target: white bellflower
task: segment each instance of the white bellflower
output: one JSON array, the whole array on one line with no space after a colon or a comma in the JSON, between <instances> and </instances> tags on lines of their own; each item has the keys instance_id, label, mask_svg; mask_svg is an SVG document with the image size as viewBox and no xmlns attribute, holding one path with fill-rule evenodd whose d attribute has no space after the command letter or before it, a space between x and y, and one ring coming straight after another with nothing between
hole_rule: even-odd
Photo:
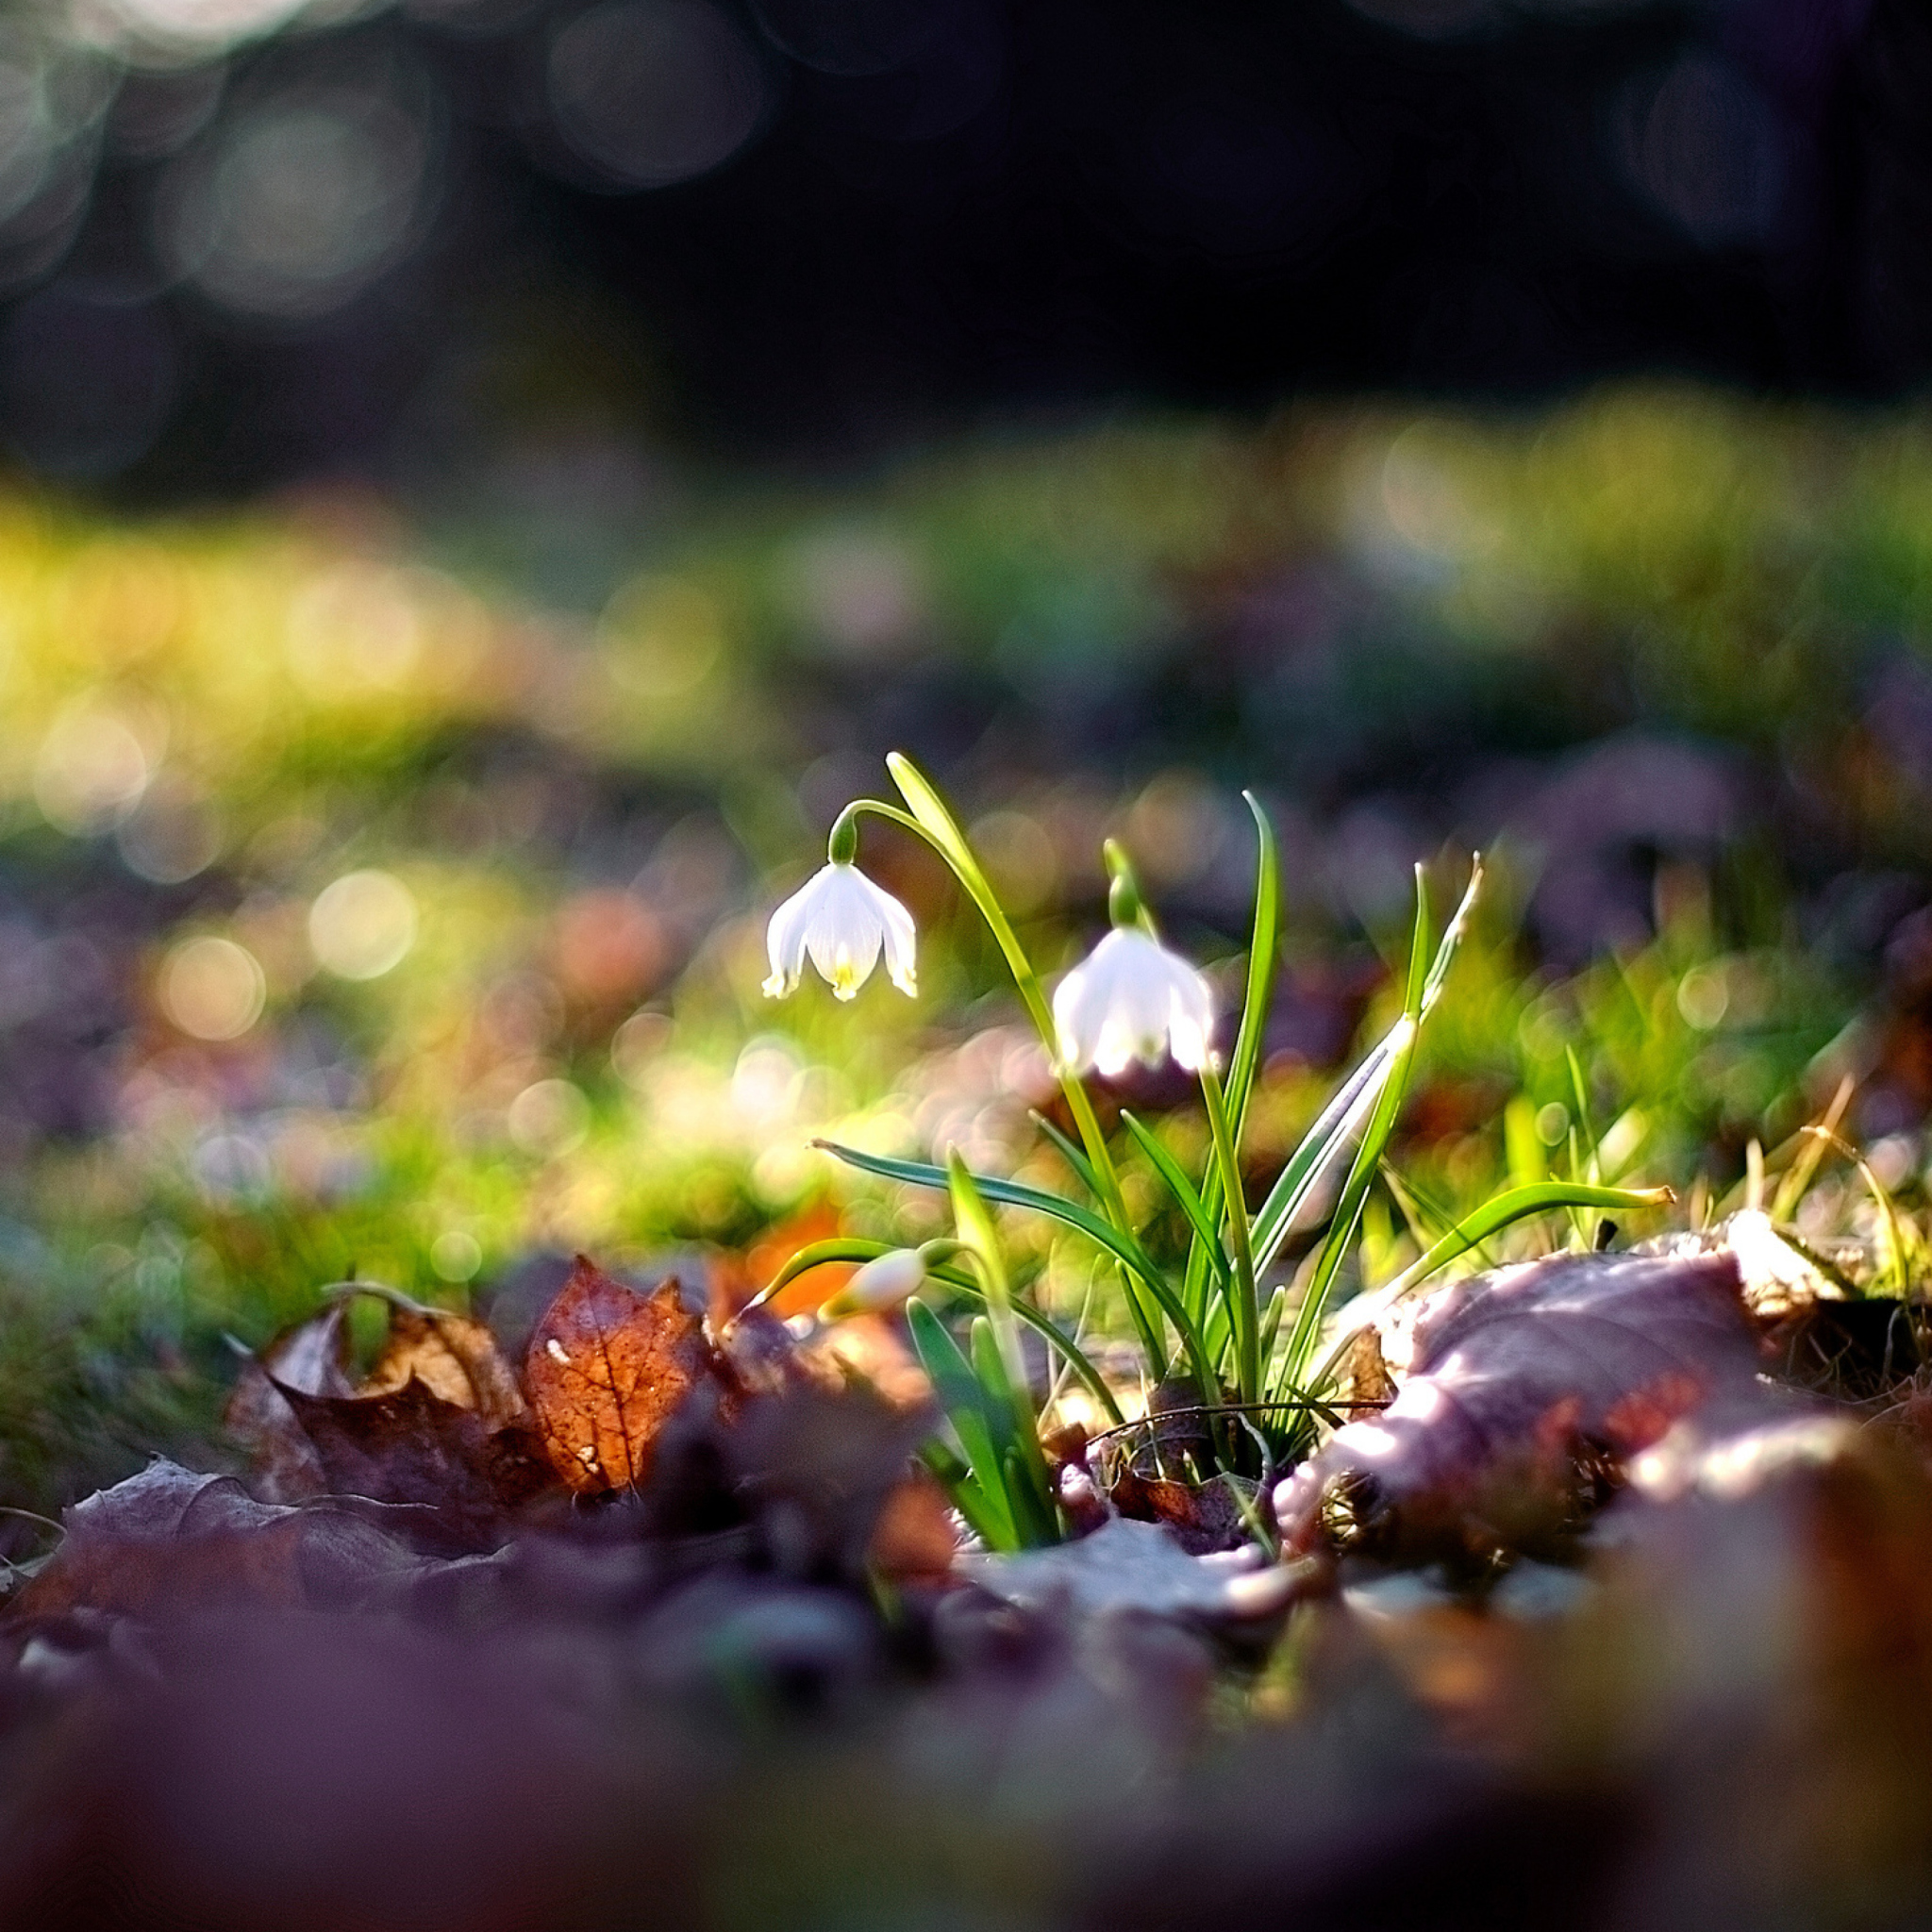
<instances>
[{"instance_id":1,"label":"white bellflower","mask_svg":"<svg viewBox=\"0 0 1932 1932\"><path fill-rule=\"evenodd\" d=\"M1109 933L1061 982L1054 996L1053 1010L1060 1059L1074 1073L1092 1066L1107 1078L1120 1074L1135 1058L1153 1066L1167 1052L1182 1069L1198 1073L1208 1061L1214 1015L1211 991L1200 971L1137 927L1119 927Z\"/></svg>"},{"instance_id":2,"label":"white bellflower","mask_svg":"<svg viewBox=\"0 0 1932 1932\"><path fill-rule=\"evenodd\" d=\"M841 1000L851 1000L877 964L882 949L891 981L908 996L916 994L915 925L908 908L848 862L833 860L775 909L766 935L771 974L762 987L768 997L783 997L797 989L808 957Z\"/></svg>"}]
</instances>

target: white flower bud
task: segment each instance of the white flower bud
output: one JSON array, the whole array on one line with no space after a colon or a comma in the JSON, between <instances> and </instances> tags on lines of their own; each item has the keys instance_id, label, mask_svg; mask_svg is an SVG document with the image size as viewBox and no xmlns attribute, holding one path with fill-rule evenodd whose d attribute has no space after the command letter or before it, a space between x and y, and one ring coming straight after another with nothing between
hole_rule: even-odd
<instances>
[{"instance_id":1,"label":"white flower bud","mask_svg":"<svg viewBox=\"0 0 1932 1932\"><path fill-rule=\"evenodd\" d=\"M914 1294L926 1279L926 1264L919 1249L903 1248L891 1250L864 1263L841 1290L833 1295L820 1308L821 1319L829 1323L861 1313L878 1313L896 1307Z\"/></svg>"}]
</instances>

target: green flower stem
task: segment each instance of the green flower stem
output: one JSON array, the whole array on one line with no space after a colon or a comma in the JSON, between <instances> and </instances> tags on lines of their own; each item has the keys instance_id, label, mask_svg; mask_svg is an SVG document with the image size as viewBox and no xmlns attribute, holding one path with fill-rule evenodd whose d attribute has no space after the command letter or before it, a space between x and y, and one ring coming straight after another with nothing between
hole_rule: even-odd
<instances>
[{"instance_id":1,"label":"green flower stem","mask_svg":"<svg viewBox=\"0 0 1932 1932\"><path fill-rule=\"evenodd\" d=\"M1214 1148L1232 1253L1233 1277L1229 1285L1229 1314L1236 1353L1236 1378L1241 1399L1245 1402L1259 1400L1261 1374L1259 1305L1245 1204L1234 1141L1221 1083L1211 1062L1201 1068L1200 1080Z\"/></svg>"},{"instance_id":2,"label":"green flower stem","mask_svg":"<svg viewBox=\"0 0 1932 1932\"><path fill-rule=\"evenodd\" d=\"M1004 956L1023 1003L1049 1056L1091 1168L1102 1213L1122 1234L1133 1234L1114 1163L1083 1082L1060 1064L1056 1028L1040 980L1016 933L966 841L921 774L897 753L887 759L895 779L908 797L925 800L940 824L930 826L920 817L878 800L864 798L850 803L833 824L830 844L845 849L855 847L857 818L869 812L917 835L944 861L981 914ZM1140 1286L1123 1274L1128 1304L1152 1365L1164 1374L1167 1358L1158 1311L1149 1308Z\"/></svg>"}]
</instances>

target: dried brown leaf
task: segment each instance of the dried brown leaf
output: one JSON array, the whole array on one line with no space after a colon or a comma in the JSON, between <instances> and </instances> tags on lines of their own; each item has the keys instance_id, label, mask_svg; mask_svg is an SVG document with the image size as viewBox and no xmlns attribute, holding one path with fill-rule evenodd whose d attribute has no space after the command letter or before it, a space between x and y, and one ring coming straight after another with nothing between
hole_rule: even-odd
<instances>
[{"instance_id":1,"label":"dried brown leaf","mask_svg":"<svg viewBox=\"0 0 1932 1932\"><path fill-rule=\"evenodd\" d=\"M538 1433L554 1468L570 1487L585 1494L635 1485L648 1473L657 1438L693 1390L711 1374L713 1356L700 1315L688 1307L676 1278L668 1279L647 1297L615 1281L580 1255L562 1291L537 1324L525 1359L525 1378Z\"/></svg>"},{"instance_id":2,"label":"dried brown leaf","mask_svg":"<svg viewBox=\"0 0 1932 1932\"><path fill-rule=\"evenodd\" d=\"M503 1357L488 1326L464 1315L391 1300L387 1341L357 1393L367 1398L403 1391L413 1379L446 1404L475 1412L487 1428L499 1428L524 1415L526 1407L510 1365Z\"/></svg>"},{"instance_id":3,"label":"dried brown leaf","mask_svg":"<svg viewBox=\"0 0 1932 1932\"><path fill-rule=\"evenodd\" d=\"M239 1377L224 1412L224 1426L230 1437L255 1458L258 1487L270 1502L291 1503L325 1493L329 1485L321 1460L281 1391L291 1389L316 1396L345 1397L352 1392L346 1371L347 1351L346 1303L336 1300L312 1316L281 1331L258 1356L245 1353Z\"/></svg>"},{"instance_id":4,"label":"dried brown leaf","mask_svg":"<svg viewBox=\"0 0 1932 1932\"><path fill-rule=\"evenodd\" d=\"M1352 1339L1339 1367L1337 1393L1344 1403L1352 1405L1385 1404L1392 1401L1397 1388L1382 1352L1379 1336L1373 1326L1363 1326Z\"/></svg>"},{"instance_id":5,"label":"dried brown leaf","mask_svg":"<svg viewBox=\"0 0 1932 1932\"><path fill-rule=\"evenodd\" d=\"M1724 1250L1696 1255L1564 1256L1455 1283L1424 1303L1415 1320L1409 1371L1390 1408L1344 1426L1275 1493L1275 1509L1289 1548L1309 1548L1341 1512L1353 1533L1368 1533L1384 1545L1522 1546L1531 1533L1558 1528L1637 1454L1658 1441L1679 1419L1720 1403L1736 1420L1763 1413L1757 1338L1742 1302L1737 1257Z\"/></svg>"},{"instance_id":6,"label":"dried brown leaf","mask_svg":"<svg viewBox=\"0 0 1932 1932\"><path fill-rule=\"evenodd\" d=\"M154 1619L224 1606L292 1608L341 1604L368 1583L409 1566L404 1551L378 1529L346 1512L323 1507L296 1508L257 1502L233 1478L194 1473L158 1459L139 1474L86 1499L65 1512L66 1538L53 1558L9 1604L9 1617L26 1620L87 1609Z\"/></svg>"},{"instance_id":7,"label":"dried brown leaf","mask_svg":"<svg viewBox=\"0 0 1932 1932\"><path fill-rule=\"evenodd\" d=\"M1253 1506L1253 1483L1245 1484L1241 1501L1229 1484L1238 1478L1218 1477L1202 1484L1142 1475L1131 1466L1115 1463L1111 1478L1103 1489L1108 1501L1123 1518L1164 1524L1190 1556L1241 1548L1251 1540L1241 1501Z\"/></svg>"},{"instance_id":8,"label":"dried brown leaf","mask_svg":"<svg viewBox=\"0 0 1932 1932\"><path fill-rule=\"evenodd\" d=\"M554 1486L554 1477L533 1431L522 1421L491 1430L475 1410L444 1400L420 1379L390 1392L331 1399L282 1391L324 1469L327 1492L393 1505L423 1506L408 1524L413 1541L438 1550L480 1550L498 1546L508 1534L505 1516Z\"/></svg>"}]
</instances>

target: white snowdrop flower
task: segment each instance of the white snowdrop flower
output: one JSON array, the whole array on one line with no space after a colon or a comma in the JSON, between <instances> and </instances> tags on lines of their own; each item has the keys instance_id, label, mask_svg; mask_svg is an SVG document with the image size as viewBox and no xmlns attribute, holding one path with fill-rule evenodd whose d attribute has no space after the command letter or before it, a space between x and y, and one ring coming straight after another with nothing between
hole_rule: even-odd
<instances>
[{"instance_id":1,"label":"white snowdrop flower","mask_svg":"<svg viewBox=\"0 0 1932 1932\"><path fill-rule=\"evenodd\" d=\"M868 879L854 864L832 860L774 912L767 935L771 974L762 987L768 997L783 997L797 989L808 957L841 1000L851 1000L877 964L882 948L891 981L908 996L916 994L915 949L916 932L911 915L899 901Z\"/></svg>"},{"instance_id":2,"label":"white snowdrop flower","mask_svg":"<svg viewBox=\"0 0 1932 1932\"><path fill-rule=\"evenodd\" d=\"M1075 1073L1093 1065L1104 1076L1116 1076L1135 1058L1153 1066L1166 1051L1186 1071L1199 1071L1208 1061L1214 1015L1211 991L1205 977L1193 966L1140 929L1113 929L1058 987L1052 1006L1062 1063Z\"/></svg>"},{"instance_id":3,"label":"white snowdrop flower","mask_svg":"<svg viewBox=\"0 0 1932 1932\"><path fill-rule=\"evenodd\" d=\"M921 1250L902 1247L880 1255L862 1264L843 1288L834 1294L820 1307L821 1320L833 1322L862 1313L879 1313L898 1307L917 1291L926 1278L926 1264Z\"/></svg>"}]
</instances>

